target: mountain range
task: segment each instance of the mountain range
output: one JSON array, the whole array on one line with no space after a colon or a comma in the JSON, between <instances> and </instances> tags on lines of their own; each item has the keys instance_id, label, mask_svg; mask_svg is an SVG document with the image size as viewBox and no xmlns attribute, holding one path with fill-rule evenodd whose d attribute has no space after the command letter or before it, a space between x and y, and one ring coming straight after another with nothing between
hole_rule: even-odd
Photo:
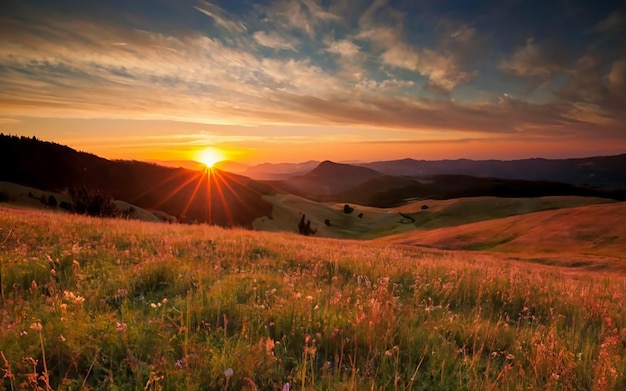
<instances>
[{"instance_id":1,"label":"mountain range","mask_svg":"<svg viewBox=\"0 0 626 391\"><path fill-rule=\"evenodd\" d=\"M250 177L216 169L194 169L166 167L138 161L109 160L61 145L32 138L0 135L0 180L39 189L67 193L70 188L81 186L106 191L115 198L149 210L159 210L176 217L183 222L206 222L219 225L252 227L254 221L262 217L271 218L275 206L267 198L276 194L293 194L316 202L349 203L375 207L395 207L416 200L488 196L509 197L578 196L626 200L626 155L555 160L531 159L512 161L474 161L470 160L426 161L409 159L381 162L351 164L313 161L294 164L265 164L252 167L230 164L234 168L243 169Z\"/></svg>"}]
</instances>

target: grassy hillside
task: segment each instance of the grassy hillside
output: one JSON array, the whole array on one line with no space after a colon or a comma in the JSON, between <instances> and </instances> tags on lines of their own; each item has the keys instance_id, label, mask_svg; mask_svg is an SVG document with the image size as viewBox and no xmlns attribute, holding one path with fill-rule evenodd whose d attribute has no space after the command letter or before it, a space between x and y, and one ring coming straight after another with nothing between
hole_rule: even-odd
<instances>
[{"instance_id":1,"label":"grassy hillside","mask_svg":"<svg viewBox=\"0 0 626 391\"><path fill-rule=\"evenodd\" d=\"M552 209L566 208L601 203L615 202L607 199L587 197L566 197L512 198L481 197L446 200L426 200L414 202L397 208L379 208L356 205L351 205L356 209L350 214L346 214L342 211L345 204L319 203L296 196L279 194L263 198L273 205L272 218L265 217L257 219L253 224L255 229L276 232L297 232L297 225L302 213L312 222L312 226L318 229L316 236L337 238L368 239L386 236L419 229L430 229L453 226L503 217ZM331 225L327 226L324 220L329 220ZM429 209L422 209L425 205Z\"/></svg>"},{"instance_id":2,"label":"grassy hillside","mask_svg":"<svg viewBox=\"0 0 626 391\"><path fill-rule=\"evenodd\" d=\"M0 269L1 285L0 366L5 374L0 385L6 389L97 389L280 390L287 381L296 390L418 390L483 389L620 390L626 388L626 310L624 304L626 280L622 274L581 274L563 269L501 260L484 255L401 247L369 242L356 242L201 226L187 226L100 219L0 207Z\"/></svg>"},{"instance_id":3,"label":"grassy hillside","mask_svg":"<svg viewBox=\"0 0 626 391\"><path fill-rule=\"evenodd\" d=\"M7 182L0 182L0 201L14 205L37 209L54 209L58 212L63 213L66 211L58 207L54 208L41 200L46 200L51 196L59 203L63 202L72 203L70 196L66 194L42 190ZM120 200L114 200L113 202L120 211L124 211L126 216L131 219L152 222L167 221L171 221L174 217L158 211L152 212Z\"/></svg>"},{"instance_id":4,"label":"grassy hillside","mask_svg":"<svg viewBox=\"0 0 626 391\"><path fill-rule=\"evenodd\" d=\"M589 260L603 258L602 267L625 270L624 254L626 254L626 225L624 221L626 214L626 202L601 205L593 205L533 213L426 231L416 231L388 237L381 240L393 243L428 246L446 249L485 250L516 254L535 261L566 264L585 263L578 266L601 267L598 263Z\"/></svg>"},{"instance_id":5,"label":"grassy hillside","mask_svg":"<svg viewBox=\"0 0 626 391\"><path fill-rule=\"evenodd\" d=\"M273 196L265 196L264 198L273 205L272 218L265 217L255 220L254 228L258 230L277 232L297 232L297 226L303 212L307 219L311 219L312 227L318 230L316 236L321 237L344 238L368 238L402 232L414 228L398 214L389 210L369 207L355 206L355 210L350 214L344 214L343 209L344 204L319 203L292 195L277 194ZM329 220L331 225L327 226L324 220ZM359 213L363 213L362 218L358 217Z\"/></svg>"}]
</instances>

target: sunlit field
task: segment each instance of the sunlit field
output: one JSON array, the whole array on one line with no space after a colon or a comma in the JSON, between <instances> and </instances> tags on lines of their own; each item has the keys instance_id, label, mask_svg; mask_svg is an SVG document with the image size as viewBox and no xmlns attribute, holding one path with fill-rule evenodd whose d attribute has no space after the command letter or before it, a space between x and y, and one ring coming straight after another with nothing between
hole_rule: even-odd
<instances>
[{"instance_id":1,"label":"sunlit field","mask_svg":"<svg viewBox=\"0 0 626 391\"><path fill-rule=\"evenodd\" d=\"M380 243L313 238L293 234L230 230L202 225L175 225L82 217L68 214L0 207L1 314L0 337L1 389L88 390L286 390L289 382L291 390L524 390L626 390L626 281L622 274L594 273L498 259L481 253L428 250Z\"/></svg>"}]
</instances>

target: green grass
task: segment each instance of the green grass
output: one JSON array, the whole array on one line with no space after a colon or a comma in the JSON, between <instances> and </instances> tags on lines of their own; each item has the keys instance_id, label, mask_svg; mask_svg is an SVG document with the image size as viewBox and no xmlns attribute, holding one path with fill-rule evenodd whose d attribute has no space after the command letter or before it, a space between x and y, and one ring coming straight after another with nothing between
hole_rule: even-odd
<instances>
[{"instance_id":1,"label":"green grass","mask_svg":"<svg viewBox=\"0 0 626 391\"><path fill-rule=\"evenodd\" d=\"M344 204L319 203L292 195L277 194L263 197L273 205L272 218L264 217L255 220L254 227L258 230L274 232L295 232L302 212L312 221L312 226L318 229L316 236L346 239L370 239L392 235L414 230L427 230L454 226L540 211L614 202L615 201L601 198L568 196L528 198L510 198L484 197L464 198L449 200L426 200L418 201L396 208L384 209L350 204L356 209L350 214L344 214L343 209ZM330 220L331 226L325 226L325 219ZM421 210L422 205L427 205L429 209ZM357 217L362 212L362 218Z\"/></svg>"},{"instance_id":2,"label":"green grass","mask_svg":"<svg viewBox=\"0 0 626 391\"><path fill-rule=\"evenodd\" d=\"M0 366L4 375L0 389L51 389L172 390L278 390L288 381L294 390L515 390L538 389L565 390L620 390L626 388L626 311L624 307L626 280L622 274L581 274L564 269L516 262L502 263L480 254L422 250L361 241L308 238L297 235L101 219L0 207L0 258L2 314L0 329Z\"/></svg>"}]
</instances>

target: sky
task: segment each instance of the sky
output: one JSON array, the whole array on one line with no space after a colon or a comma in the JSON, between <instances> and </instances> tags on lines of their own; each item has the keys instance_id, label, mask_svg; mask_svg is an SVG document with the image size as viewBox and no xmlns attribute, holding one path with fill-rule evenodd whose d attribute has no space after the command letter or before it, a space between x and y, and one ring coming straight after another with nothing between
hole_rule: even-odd
<instances>
[{"instance_id":1,"label":"sky","mask_svg":"<svg viewBox=\"0 0 626 391\"><path fill-rule=\"evenodd\" d=\"M0 133L39 137L112 159L131 159L170 162L193 159L197 151L210 146L224 151L228 159L250 164L265 162L300 162L308 160L369 161L409 158L422 159L513 159L531 157L561 158L626 153L626 7L622 1L534 0L336 0L287 0L265 1L237 0L127 0L87 1L3 0L0 4Z\"/></svg>"}]
</instances>

